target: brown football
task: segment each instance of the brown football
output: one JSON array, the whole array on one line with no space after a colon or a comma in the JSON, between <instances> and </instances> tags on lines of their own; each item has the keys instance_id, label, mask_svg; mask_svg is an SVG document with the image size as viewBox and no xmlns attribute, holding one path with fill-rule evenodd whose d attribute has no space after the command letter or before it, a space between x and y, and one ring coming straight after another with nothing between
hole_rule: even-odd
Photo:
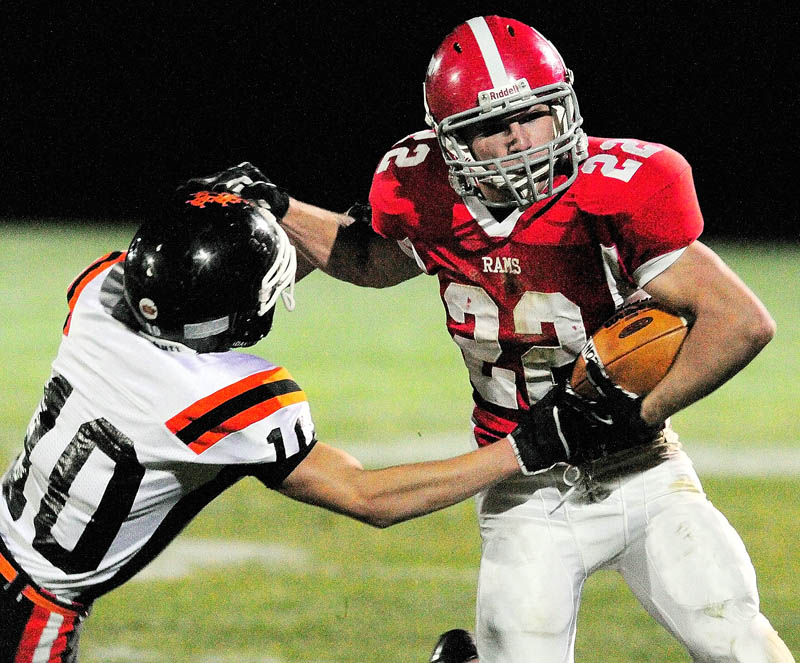
<instances>
[{"instance_id":1,"label":"brown football","mask_svg":"<svg viewBox=\"0 0 800 663\"><path fill-rule=\"evenodd\" d=\"M611 377L617 384L640 396L649 393L666 374L673 363L688 331L688 324L686 319L669 311L652 301L644 301L621 308L594 333L575 363L570 382L575 392L590 398L597 397L597 392L587 379L584 355L588 352L595 352Z\"/></svg>"}]
</instances>

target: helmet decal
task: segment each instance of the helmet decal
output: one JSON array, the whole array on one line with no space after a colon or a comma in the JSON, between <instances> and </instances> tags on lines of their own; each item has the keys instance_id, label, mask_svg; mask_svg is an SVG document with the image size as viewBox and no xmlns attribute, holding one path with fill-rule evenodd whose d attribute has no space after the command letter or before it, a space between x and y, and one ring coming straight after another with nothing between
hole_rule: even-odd
<instances>
[{"instance_id":1,"label":"helmet decal","mask_svg":"<svg viewBox=\"0 0 800 663\"><path fill-rule=\"evenodd\" d=\"M155 320L158 316L158 309L154 301L149 298L141 298L138 304L139 311L146 320Z\"/></svg>"},{"instance_id":2,"label":"helmet decal","mask_svg":"<svg viewBox=\"0 0 800 663\"><path fill-rule=\"evenodd\" d=\"M221 192L199 191L191 194L192 198L184 202L196 207L204 208L207 203L217 203L224 207L230 204L237 204L239 203L248 204L248 201L235 194L227 192Z\"/></svg>"},{"instance_id":3,"label":"helmet decal","mask_svg":"<svg viewBox=\"0 0 800 663\"><path fill-rule=\"evenodd\" d=\"M526 98L531 96L529 84L525 78L521 78L518 80L509 82L508 84L491 89L482 91L478 93L478 102L481 108L490 111L495 102L506 97L511 97Z\"/></svg>"}]
</instances>

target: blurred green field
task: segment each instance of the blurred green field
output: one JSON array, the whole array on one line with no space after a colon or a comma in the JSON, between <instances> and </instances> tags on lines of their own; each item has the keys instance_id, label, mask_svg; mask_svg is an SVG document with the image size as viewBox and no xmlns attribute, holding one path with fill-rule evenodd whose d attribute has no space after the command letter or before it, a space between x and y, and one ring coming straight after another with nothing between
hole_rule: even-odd
<instances>
[{"instance_id":1,"label":"blurred green field","mask_svg":"<svg viewBox=\"0 0 800 663\"><path fill-rule=\"evenodd\" d=\"M133 582L99 601L85 629L83 661L272 661L426 661L438 632L455 627L471 627L479 541L471 502L381 532L267 492L254 482L243 482L210 506L177 540L202 551L202 541L263 543L285 551L271 562L255 559L234 566L204 566L185 578ZM316 274L297 285L298 310L291 314L279 309L274 332L256 351L288 367L309 396L320 439L348 446L407 444L409 455L429 455L438 438L466 437L471 393L457 348L446 334L434 279L422 278L386 291L359 290ZM27 422L40 397L66 312L65 291L70 280L90 261L111 249L125 249L133 226L0 225L0 353L5 379L0 408L0 460L3 466L16 454ZM795 382L800 370L800 292L793 285L800 270L800 247L759 245L740 248L711 244L762 298L778 322L778 336L752 364L720 390L674 418L688 450L715 445L733 450L797 448L800 394ZM739 478L711 475L703 477L707 492L742 535L757 569L763 609L797 657L800 650L800 563L795 547L800 538L800 479L795 476L776 478ZM681 649L639 608L615 574L597 574L587 584L580 618L577 659L583 661L688 661Z\"/></svg>"}]
</instances>

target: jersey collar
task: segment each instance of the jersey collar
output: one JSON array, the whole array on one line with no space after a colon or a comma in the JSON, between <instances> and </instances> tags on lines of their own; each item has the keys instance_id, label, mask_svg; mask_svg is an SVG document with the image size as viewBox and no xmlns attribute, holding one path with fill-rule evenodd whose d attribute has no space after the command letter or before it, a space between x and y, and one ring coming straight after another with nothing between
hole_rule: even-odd
<instances>
[{"instance_id":1,"label":"jersey collar","mask_svg":"<svg viewBox=\"0 0 800 663\"><path fill-rule=\"evenodd\" d=\"M487 235L491 237L499 237L508 238L513 231L519 219L525 211L515 208L500 222L480 200L477 196L465 196L463 199L466 206L475 220Z\"/></svg>"}]
</instances>

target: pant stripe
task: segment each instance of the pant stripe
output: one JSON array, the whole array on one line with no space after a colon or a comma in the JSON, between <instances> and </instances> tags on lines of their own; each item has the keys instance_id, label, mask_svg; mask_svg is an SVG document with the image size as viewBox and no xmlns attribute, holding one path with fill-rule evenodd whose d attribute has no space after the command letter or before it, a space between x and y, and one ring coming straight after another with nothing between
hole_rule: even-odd
<instances>
[{"instance_id":1,"label":"pant stripe","mask_svg":"<svg viewBox=\"0 0 800 663\"><path fill-rule=\"evenodd\" d=\"M69 635L73 633L75 617L64 617L57 636L50 653L47 663L62 663L62 655L66 649Z\"/></svg>"},{"instance_id":2,"label":"pant stripe","mask_svg":"<svg viewBox=\"0 0 800 663\"><path fill-rule=\"evenodd\" d=\"M34 656L41 637L50 617L51 613L38 605L34 605L33 609L23 632L14 662L15 663L34 663Z\"/></svg>"}]
</instances>

